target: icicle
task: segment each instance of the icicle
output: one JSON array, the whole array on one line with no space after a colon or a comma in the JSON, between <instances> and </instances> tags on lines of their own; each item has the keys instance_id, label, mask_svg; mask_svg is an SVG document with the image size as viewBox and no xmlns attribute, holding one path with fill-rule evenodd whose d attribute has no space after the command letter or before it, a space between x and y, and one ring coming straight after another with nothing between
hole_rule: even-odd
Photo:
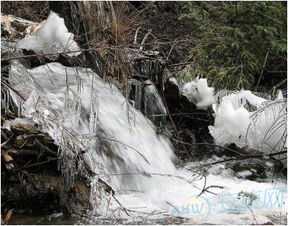
<instances>
[{"instance_id":1,"label":"icicle","mask_svg":"<svg viewBox=\"0 0 288 226\"><path fill-rule=\"evenodd\" d=\"M277 100L282 99L284 98L281 90L279 90L281 89L277 90L277 97L276 98Z\"/></svg>"},{"instance_id":2,"label":"icicle","mask_svg":"<svg viewBox=\"0 0 288 226\"><path fill-rule=\"evenodd\" d=\"M130 79L129 82L129 93L130 99L131 99L133 103L133 107L134 107L138 110L142 109L141 108L142 98L142 88L143 90L142 82L139 81L135 79Z\"/></svg>"}]
</instances>

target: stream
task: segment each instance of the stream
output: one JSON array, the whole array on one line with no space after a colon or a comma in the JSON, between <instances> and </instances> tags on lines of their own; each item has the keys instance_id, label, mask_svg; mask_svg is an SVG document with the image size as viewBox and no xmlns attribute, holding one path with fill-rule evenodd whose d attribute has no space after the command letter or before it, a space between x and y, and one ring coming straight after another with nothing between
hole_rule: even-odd
<instances>
[{"instance_id":1,"label":"stream","mask_svg":"<svg viewBox=\"0 0 288 226\"><path fill-rule=\"evenodd\" d=\"M272 181L253 181L235 177L232 171L221 164L211 166L205 171L202 166L204 162L191 162L180 168L176 168L173 162L175 157L172 145L166 136L156 133L154 124L149 120L138 110L134 108L114 85L104 82L99 76L89 69L77 67L66 67L58 63L51 63L32 69L27 69L17 61L13 61L9 78L14 89L24 97L25 102L11 90L11 94L22 115L40 125L43 131L47 132L62 149L59 155L62 173L68 186L73 184L74 178L83 165L77 168L72 164L76 159L77 153L84 152L84 161L96 175L91 181L91 189L90 201L93 207L89 214L89 218L73 220L53 216L30 216L14 215L10 223L19 224L82 224L112 224L116 223L135 224L172 224L176 223L199 224L261 224L273 221L280 224L286 223L286 180L277 177ZM115 191L115 196L111 196L96 186L99 178L105 180Z\"/></svg>"}]
</instances>

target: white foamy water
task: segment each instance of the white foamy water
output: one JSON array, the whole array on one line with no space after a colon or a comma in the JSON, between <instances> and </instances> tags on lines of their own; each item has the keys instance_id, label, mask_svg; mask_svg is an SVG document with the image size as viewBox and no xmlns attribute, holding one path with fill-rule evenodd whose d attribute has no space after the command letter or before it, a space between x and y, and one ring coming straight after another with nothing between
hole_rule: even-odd
<instances>
[{"instance_id":1,"label":"white foamy water","mask_svg":"<svg viewBox=\"0 0 288 226\"><path fill-rule=\"evenodd\" d=\"M280 192L273 194L284 194L285 182L269 183L261 183L234 178L230 175L228 170L207 174L206 179L199 177L199 173L183 169L176 169L173 163L174 154L169 140L163 136L157 134L153 125L142 113L132 107L115 86L107 83L89 69L83 68L69 68L57 63L52 63L29 70L15 60L12 65L10 73L10 81L14 89L20 93L27 101L23 101L11 91L14 100L21 109L23 115L42 125L43 129L49 133L56 143L65 149L67 153L74 151L85 150L85 160L94 172L110 184L116 192L115 196L127 210L129 217L114 199L108 196L103 197L102 204L93 203L97 213L112 218L127 218L133 222L136 218L164 218L170 216L180 216L189 218L188 223L255 223L264 223L269 220L266 213L278 215L287 215L282 200L275 204L279 197L275 195L272 205L265 203L265 192L270 189L275 189ZM262 207L252 213L234 198L240 191L264 193L264 198L259 197L259 202L263 202ZM206 192L197 199L205 184L209 186L215 186L208 189L214 194ZM221 201L221 197L229 197L233 200ZM70 175L74 172L70 171Z\"/></svg>"}]
</instances>

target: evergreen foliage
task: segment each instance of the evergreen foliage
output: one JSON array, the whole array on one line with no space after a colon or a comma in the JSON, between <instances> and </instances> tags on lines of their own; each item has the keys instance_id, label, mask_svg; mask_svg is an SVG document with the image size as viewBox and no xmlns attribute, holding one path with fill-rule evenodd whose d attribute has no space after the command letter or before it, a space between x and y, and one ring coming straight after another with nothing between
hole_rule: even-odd
<instances>
[{"instance_id":1,"label":"evergreen foliage","mask_svg":"<svg viewBox=\"0 0 288 226\"><path fill-rule=\"evenodd\" d=\"M181 71L180 75L187 81L192 80L197 76L205 77L218 89L251 89L256 84L259 77L263 72L263 68L272 57L274 62L280 57L286 58L287 42L286 34L287 30L286 25L287 19L286 2L254 1L256 2L188 2L184 4L181 20L189 20L196 27L195 31L192 35L197 39L195 46L191 47L188 60L192 62L191 66Z\"/></svg>"}]
</instances>

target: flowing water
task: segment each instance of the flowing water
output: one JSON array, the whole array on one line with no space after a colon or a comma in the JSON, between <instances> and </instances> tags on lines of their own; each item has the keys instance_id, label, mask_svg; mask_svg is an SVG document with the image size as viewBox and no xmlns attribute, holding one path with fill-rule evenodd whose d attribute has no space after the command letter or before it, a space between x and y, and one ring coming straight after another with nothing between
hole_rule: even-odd
<instances>
[{"instance_id":1,"label":"flowing water","mask_svg":"<svg viewBox=\"0 0 288 226\"><path fill-rule=\"evenodd\" d=\"M218 223L224 224L241 223L246 224L273 221L279 223L285 222L286 214L284 202L286 195L286 182L280 180L263 183L236 178L228 169L224 169L223 165L212 167L208 171L201 173L201 163L192 163L180 169L176 168L173 162L174 156L173 147L166 137L155 132L154 125L142 113L131 106L128 101L114 85L105 82L97 75L89 69L65 67L58 63L52 63L29 70L18 62L14 61L9 75L12 86L23 97L25 101L11 90L11 95L19 107L19 111L26 117L41 125L43 130L48 132L62 150L59 154L60 160L60 167L69 187L73 182L73 178L77 172L81 171L81 167L77 168L73 165L78 152L85 151L84 160L97 175L91 182L92 189L91 202L94 208L87 222L96 223L100 221L96 214L112 223L116 220L123 219L123 223L143 222L150 223L175 223L180 216L187 223ZM107 182L116 192L115 197L119 202L97 189L96 182L99 177ZM257 203L253 198L254 193L258 195ZM211 186L207 191L203 193L203 188ZM65 157L69 156L70 161L64 161Z\"/></svg>"}]
</instances>

